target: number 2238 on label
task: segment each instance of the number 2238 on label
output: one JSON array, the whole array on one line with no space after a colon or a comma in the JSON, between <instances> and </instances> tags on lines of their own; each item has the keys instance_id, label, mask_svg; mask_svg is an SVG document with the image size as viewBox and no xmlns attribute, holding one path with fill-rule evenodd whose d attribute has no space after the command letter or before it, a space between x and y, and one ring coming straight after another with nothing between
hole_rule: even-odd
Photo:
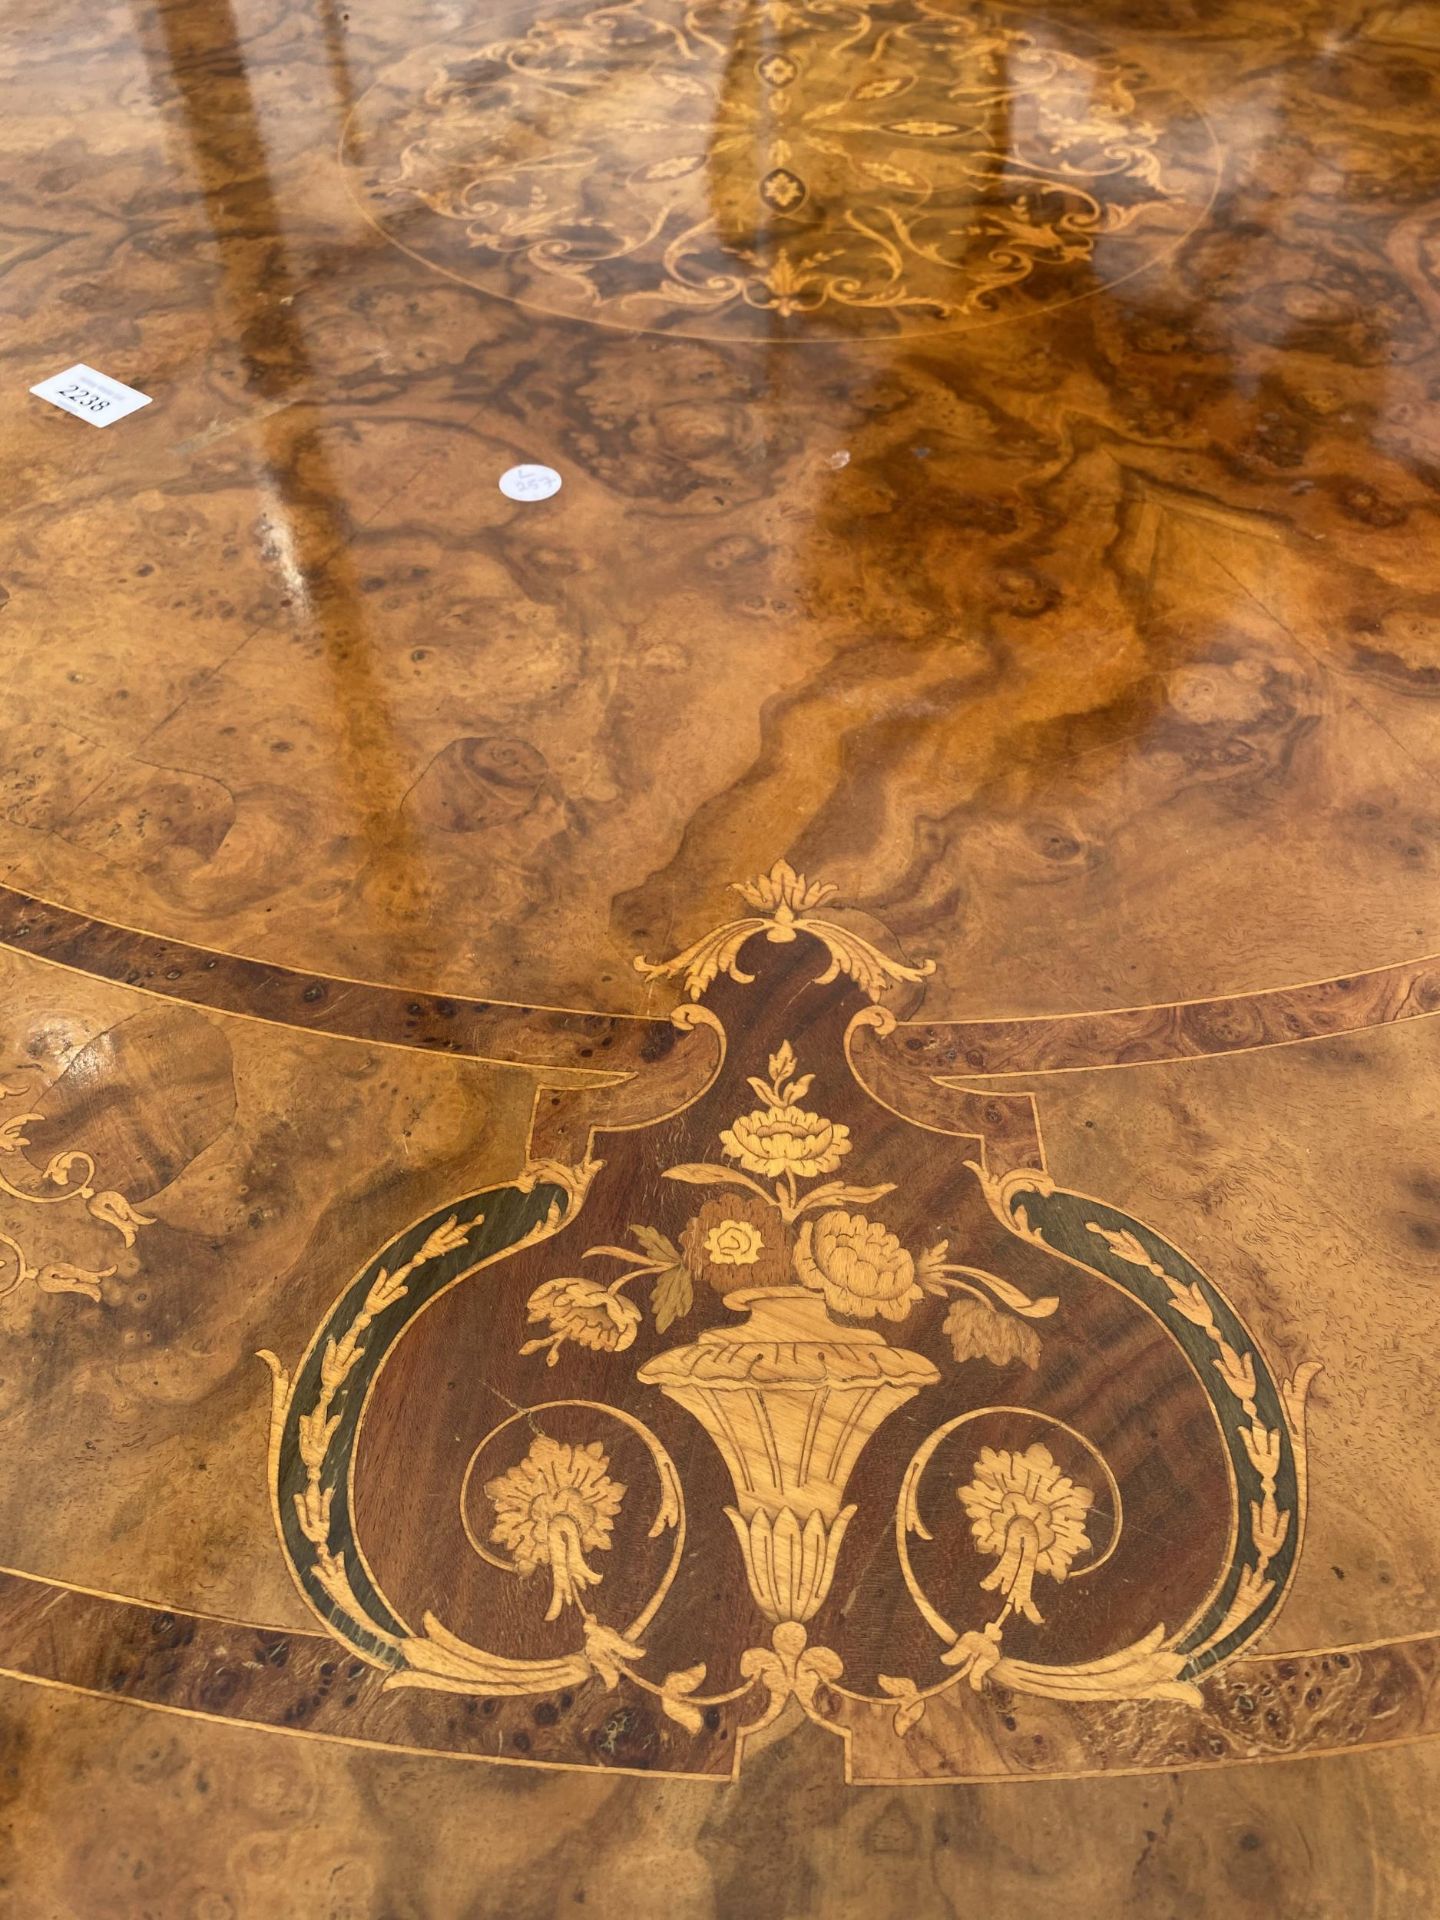
<instances>
[{"instance_id":1,"label":"number 2238 on label","mask_svg":"<svg viewBox=\"0 0 1440 1920\"><path fill-rule=\"evenodd\" d=\"M105 426L149 404L152 398L81 363L78 363L30 388L31 393L92 424Z\"/></svg>"}]
</instances>

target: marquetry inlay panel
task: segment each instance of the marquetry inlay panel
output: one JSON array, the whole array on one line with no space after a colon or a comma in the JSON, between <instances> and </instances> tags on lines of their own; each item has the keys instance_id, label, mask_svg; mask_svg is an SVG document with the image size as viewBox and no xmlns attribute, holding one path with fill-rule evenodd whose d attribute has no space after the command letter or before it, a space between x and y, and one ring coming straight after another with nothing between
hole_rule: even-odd
<instances>
[{"instance_id":1,"label":"marquetry inlay panel","mask_svg":"<svg viewBox=\"0 0 1440 1920\"><path fill-rule=\"evenodd\" d=\"M562 1105L513 1182L448 1200L397 1234L346 1286L292 1374L275 1354L271 1474L279 1539L299 1589L342 1646L384 1674L384 1686L488 1700L502 1732L546 1707L547 1763L604 1766L644 1728L650 1769L726 1775L772 1723L808 1719L842 1741L849 1778L930 1778L969 1772L988 1691L1022 1696L1061 1722L1124 1701L1138 1717L1207 1710L1201 1682L1260 1635L1285 1600L1304 1530L1304 1397L1314 1365L1279 1373L1216 1285L1152 1228L1047 1171L1033 1102L986 1099L940 1079L909 1115L876 1091L898 1028L884 998L930 973L876 946L828 903L835 890L780 865L741 891L751 911L643 973L684 983L673 1019L686 1082L625 1127L567 1128Z\"/></svg>"},{"instance_id":2,"label":"marquetry inlay panel","mask_svg":"<svg viewBox=\"0 0 1440 1920\"><path fill-rule=\"evenodd\" d=\"M1068 30L1014 23L1003 11L920 0L880 0L880 4L632 0L577 16L548 16L491 41L478 34L408 56L364 97L347 130L352 183L370 214L397 243L477 286L544 311L610 324L724 339L908 334L982 325L1072 300L1127 278L1191 232L1213 196L1217 151L1202 115L1133 61Z\"/></svg>"}]
</instances>

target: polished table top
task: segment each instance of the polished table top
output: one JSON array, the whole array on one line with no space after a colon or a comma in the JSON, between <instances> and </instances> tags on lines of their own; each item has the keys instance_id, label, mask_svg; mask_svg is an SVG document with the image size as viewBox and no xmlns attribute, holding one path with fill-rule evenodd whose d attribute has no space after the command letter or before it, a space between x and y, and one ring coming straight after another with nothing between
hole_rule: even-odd
<instances>
[{"instance_id":1,"label":"polished table top","mask_svg":"<svg viewBox=\"0 0 1440 1920\"><path fill-rule=\"evenodd\" d=\"M1440 1382L1431 1327L1440 1216L1440 722L1440 24L1409 0L1071 0L1014 8L952 0L648 0L475 9L458 0L170 0L105 10L18 0L0 56L4 698L0 716L0 1707L8 1822L0 1910L22 1916L755 1915L1402 1916L1438 1911ZM98 432L26 391L77 362L141 389L151 404ZM558 492L514 501L497 484L518 463L554 468Z\"/></svg>"}]
</instances>

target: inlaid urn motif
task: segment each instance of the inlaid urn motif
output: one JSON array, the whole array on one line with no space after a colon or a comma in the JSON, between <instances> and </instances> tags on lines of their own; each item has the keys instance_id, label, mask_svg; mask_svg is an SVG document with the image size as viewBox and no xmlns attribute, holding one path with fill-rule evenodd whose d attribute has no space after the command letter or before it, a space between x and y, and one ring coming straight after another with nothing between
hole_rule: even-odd
<instances>
[{"instance_id":1,"label":"inlaid urn motif","mask_svg":"<svg viewBox=\"0 0 1440 1920\"><path fill-rule=\"evenodd\" d=\"M1285 1599L1304 1532L1303 1367L1285 1383L1221 1291L1163 1236L1100 1199L1063 1188L1047 1169L1030 1096L975 1092L913 1067L891 1000L921 987L929 969L894 956L785 863L739 889L747 910L669 960L637 963L655 982L680 981L674 1044L645 1074L537 1117L528 1165L511 1182L457 1198L396 1234L336 1301L292 1376L276 1362L271 1488L282 1544L299 1587L329 1632L400 1688L482 1697L502 1743L511 1710L536 1764L606 1765L629 1738L645 1771L728 1775L760 1728L807 1716L842 1739L850 1778L904 1777L921 1722L930 1777L972 1751L966 1727L1000 1689L1075 1712L1116 1700L1193 1711L1206 1674L1255 1641Z\"/></svg>"},{"instance_id":2,"label":"inlaid urn motif","mask_svg":"<svg viewBox=\"0 0 1440 1920\"><path fill-rule=\"evenodd\" d=\"M640 1381L658 1386L702 1425L721 1453L734 1483L736 1505L725 1509L738 1537L753 1600L768 1620L807 1622L831 1590L838 1554L856 1506L843 1504L850 1476L873 1433L890 1414L939 1377L939 1369L922 1355L894 1348L868 1328L844 1328L832 1320L822 1298L790 1288L747 1290L730 1296L731 1305L750 1309L745 1324L708 1330L697 1342L658 1356L639 1370Z\"/></svg>"}]
</instances>

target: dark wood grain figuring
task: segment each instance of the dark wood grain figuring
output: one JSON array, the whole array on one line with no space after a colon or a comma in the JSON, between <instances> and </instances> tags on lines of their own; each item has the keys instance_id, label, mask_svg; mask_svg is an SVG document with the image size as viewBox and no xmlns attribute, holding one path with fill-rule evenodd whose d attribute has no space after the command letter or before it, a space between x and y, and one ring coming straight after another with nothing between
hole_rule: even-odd
<instances>
[{"instance_id":1,"label":"dark wood grain figuring","mask_svg":"<svg viewBox=\"0 0 1440 1920\"><path fill-rule=\"evenodd\" d=\"M1193 1906L1196 1886L1222 1884L1228 1900L1290 1920L1348 1920L1352 1914L1400 1910L1432 1869L1431 1839L1414 1814L1434 1794L1436 1746L1403 1747L1293 1768L1232 1769L1036 1786L857 1794L812 1772L816 1756L802 1743L781 1742L763 1757L763 1791L614 1776L580 1778L399 1756L137 1713L126 1705L4 1682L0 1719L11 1783L6 1816L18 1827L54 1797L83 1800L104 1818L104 1832L45 1829L5 1870L7 1891L25 1911L59 1915L96 1903L127 1920L170 1903L221 1912L238 1885L271 1910L349 1907L421 1920L472 1920L477 1913L583 1909L659 1920L681 1908L726 1920L816 1894L843 1920L894 1920L979 1899L1028 1919L1088 1920L1097 1912L1137 1920ZM477 1890L476 1835L485 1836L485 1881ZM1027 1822L1023 1809L1043 1796L1046 1816ZM315 1845L321 1808L331 1820L324 1846Z\"/></svg>"},{"instance_id":2,"label":"dark wood grain figuring","mask_svg":"<svg viewBox=\"0 0 1440 1920\"><path fill-rule=\"evenodd\" d=\"M0 941L15 949L155 996L309 1032L502 1063L578 1069L581 1074L617 1074L662 1061L680 1037L669 1021L469 1001L362 982L318 977L106 924L5 888L0 891Z\"/></svg>"},{"instance_id":3,"label":"dark wood grain figuring","mask_svg":"<svg viewBox=\"0 0 1440 1920\"><path fill-rule=\"evenodd\" d=\"M982 1076L1021 1075L1088 1067L1137 1066L1251 1051L1354 1033L1395 1022L1428 1017L1440 1010L1440 960L1424 958L1365 974L1263 992L1180 1004L1026 1020L956 1021L933 1026L908 1022L899 1042L912 1065L931 1073L968 1073Z\"/></svg>"}]
</instances>

